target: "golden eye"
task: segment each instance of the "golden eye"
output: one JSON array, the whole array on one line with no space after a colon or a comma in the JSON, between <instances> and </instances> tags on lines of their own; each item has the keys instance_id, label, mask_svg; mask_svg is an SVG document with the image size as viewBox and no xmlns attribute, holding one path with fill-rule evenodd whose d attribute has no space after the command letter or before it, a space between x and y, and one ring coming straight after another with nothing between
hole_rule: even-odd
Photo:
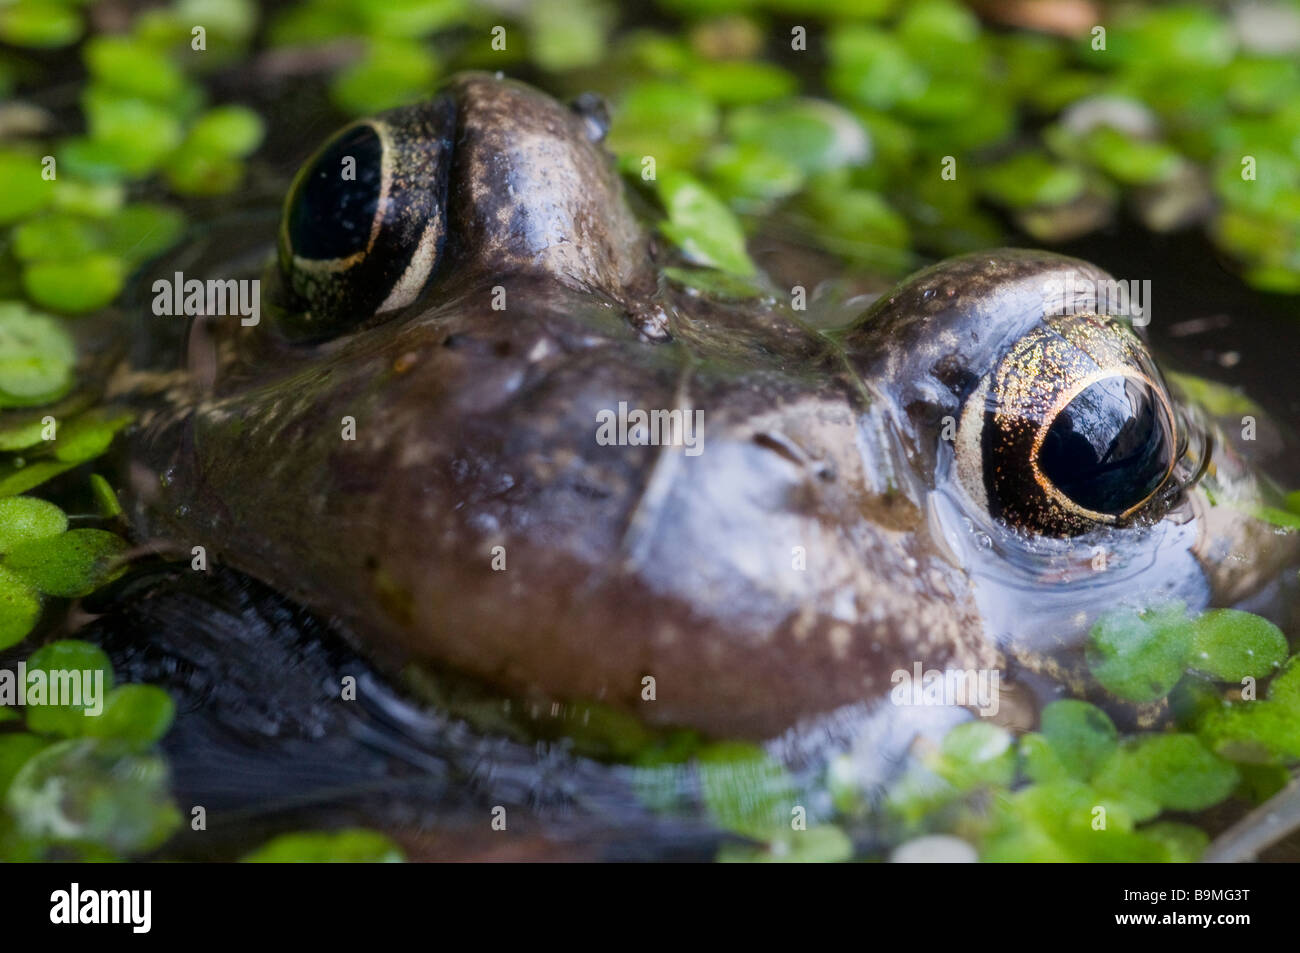
<instances>
[{"instance_id":1,"label":"golden eye","mask_svg":"<svg viewBox=\"0 0 1300 953\"><path fill-rule=\"evenodd\" d=\"M286 315L286 330L295 337L322 338L349 328L375 314L405 306L415 300L436 270L445 242L448 171L455 121L455 107L448 96L427 103L400 109L346 127L324 144L301 168L287 196L280 233L280 265L287 285L303 307Z\"/></svg>"},{"instance_id":2,"label":"golden eye","mask_svg":"<svg viewBox=\"0 0 1300 953\"><path fill-rule=\"evenodd\" d=\"M1143 345L1126 325L1104 315L1084 314L1049 318L1017 341L966 403L959 440L958 467L964 483L985 503L989 512L1010 525L1049 535L1073 536L1099 524L1118 523L1138 513L1168 481L1180 452L1177 423L1168 394Z\"/></svg>"}]
</instances>

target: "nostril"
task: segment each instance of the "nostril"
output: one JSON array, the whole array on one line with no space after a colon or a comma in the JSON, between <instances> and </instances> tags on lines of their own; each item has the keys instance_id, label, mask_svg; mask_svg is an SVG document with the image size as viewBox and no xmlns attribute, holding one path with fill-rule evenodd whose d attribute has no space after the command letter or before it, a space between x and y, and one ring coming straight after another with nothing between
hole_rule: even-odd
<instances>
[{"instance_id":1,"label":"nostril","mask_svg":"<svg viewBox=\"0 0 1300 953\"><path fill-rule=\"evenodd\" d=\"M609 131L611 123L609 108L603 97L593 92L587 92L578 96L570 105L571 109L582 119L587 137L593 143L603 142Z\"/></svg>"}]
</instances>

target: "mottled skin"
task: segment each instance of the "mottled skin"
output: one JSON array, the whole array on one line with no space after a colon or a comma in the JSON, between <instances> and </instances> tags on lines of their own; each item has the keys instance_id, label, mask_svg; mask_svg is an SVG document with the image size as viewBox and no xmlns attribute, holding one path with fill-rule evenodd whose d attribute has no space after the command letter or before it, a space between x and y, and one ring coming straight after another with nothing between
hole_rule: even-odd
<instances>
[{"instance_id":1,"label":"mottled skin","mask_svg":"<svg viewBox=\"0 0 1300 953\"><path fill-rule=\"evenodd\" d=\"M599 699L655 724L689 725L710 734L766 737L833 708L883 697L900 667L1003 668L1043 631L1023 632L990 611L958 536L989 527L986 513L961 526L937 513L936 500L955 486L953 447L940 433L1010 344L1043 319L1043 282L1066 271L1101 276L1090 264L1043 253L1002 251L959 259L911 280L844 329L822 334L773 299L730 305L675 291L657 278L660 253L628 208L619 182L582 116L519 84L471 74L450 85L458 104L443 257L422 299L321 344L293 343L263 326L209 320L213 352L191 342L192 373L144 415L132 441L131 510L144 535L197 546L317 610L386 665L415 659L467 673L509 693L535 699ZM1153 515L1183 522L1174 538L1145 526L1099 527L1097 538L1137 563L1173 546L1170 589L1204 605L1206 572L1228 599L1258 588L1279 566L1276 538L1249 519L1208 517L1180 496ZM704 410L703 453L688 457L680 447L599 446L596 414L623 401L631 408ZM1071 609L1095 613L1135 587L1132 573L1078 583L1089 554L1058 538L1007 570L1072 593ZM1227 575L1191 556L1216 546L1241 556ZM996 593L995 602L1042 603L1038 593ZM1085 620L1074 618L1048 641L1069 643ZM1254 494L1250 475L1233 470L1240 494ZM656 679L656 701L643 700L644 677ZM341 439L347 417L355 420L355 440ZM504 547L505 571L492 567L496 547ZM493 309L495 289L504 290L506 310Z\"/></svg>"}]
</instances>

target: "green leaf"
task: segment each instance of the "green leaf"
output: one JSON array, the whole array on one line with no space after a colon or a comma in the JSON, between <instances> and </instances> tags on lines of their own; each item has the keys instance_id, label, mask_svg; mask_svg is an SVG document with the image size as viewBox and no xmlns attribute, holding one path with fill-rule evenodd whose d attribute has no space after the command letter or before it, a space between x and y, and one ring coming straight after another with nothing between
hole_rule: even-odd
<instances>
[{"instance_id":1,"label":"green leaf","mask_svg":"<svg viewBox=\"0 0 1300 953\"><path fill-rule=\"evenodd\" d=\"M46 425L42 416L28 414L21 417L11 417L0 429L0 451L22 450L42 443Z\"/></svg>"},{"instance_id":2,"label":"green leaf","mask_svg":"<svg viewBox=\"0 0 1300 953\"><path fill-rule=\"evenodd\" d=\"M103 454L110 447L115 435L133 418L128 414L107 415L96 410L72 420L56 432L55 457L61 461L77 464L91 460Z\"/></svg>"},{"instance_id":3,"label":"green leaf","mask_svg":"<svg viewBox=\"0 0 1300 953\"><path fill-rule=\"evenodd\" d=\"M697 767L702 798L712 817L722 828L761 840L769 840L790 830L794 797L793 783L782 767L774 761L760 747L740 742L725 742L711 745L701 750L697 758Z\"/></svg>"},{"instance_id":4,"label":"green leaf","mask_svg":"<svg viewBox=\"0 0 1300 953\"><path fill-rule=\"evenodd\" d=\"M1171 371L1166 371L1164 375L1168 381L1176 386L1187 398L1215 416L1239 417L1243 415L1263 415L1262 408L1247 396L1239 391L1222 384L1203 378Z\"/></svg>"},{"instance_id":5,"label":"green leaf","mask_svg":"<svg viewBox=\"0 0 1300 953\"><path fill-rule=\"evenodd\" d=\"M1229 762L1211 752L1195 735L1185 734L1146 735L1126 742L1099 771L1095 780L1099 790L1115 793L1122 797L1130 794L1149 799L1166 809L1182 811L1199 811L1215 805L1229 796L1239 781L1238 772Z\"/></svg>"},{"instance_id":6,"label":"green leaf","mask_svg":"<svg viewBox=\"0 0 1300 953\"><path fill-rule=\"evenodd\" d=\"M1121 610L1107 614L1097 621L1092 628L1086 654L1090 669L1099 682L1115 695L1131 701L1148 702L1164 697L1182 677L1190 653L1189 636L1186 622L1180 608L1140 614L1130 610Z\"/></svg>"},{"instance_id":7,"label":"green leaf","mask_svg":"<svg viewBox=\"0 0 1300 953\"><path fill-rule=\"evenodd\" d=\"M38 304L64 313L75 314L96 310L112 302L120 292L124 283L126 271L124 261L110 254L96 253L78 259L32 262L23 269L23 286L29 296Z\"/></svg>"},{"instance_id":8,"label":"green leaf","mask_svg":"<svg viewBox=\"0 0 1300 953\"><path fill-rule=\"evenodd\" d=\"M903 102L913 100L923 94L929 81L927 74L913 59L895 36L876 27L853 25L832 30L828 43L830 66L828 84L837 96L875 109L889 110Z\"/></svg>"},{"instance_id":9,"label":"green leaf","mask_svg":"<svg viewBox=\"0 0 1300 953\"><path fill-rule=\"evenodd\" d=\"M1166 181L1176 174L1183 165L1183 160L1178 151L1163 143L1135 139L1109 126L1102 126L1092 131L1083 144L1088 159L1116 180L1127 185L1148 185Z\"/></svg>"},{"instance_id":10,"label":"green leaf","mask_svg":"<svg viewBox=\"0 0 1300 953\"><path fill-rule=\"evenodd\" d=\"M1049 783L1072 780L1072 773L1062 760L1057 750L1045 736L1039 733L1030 732L1020 737L1018 748L1022 763L1024 775L1031 780L1040 783Z\"/></svg>"},{"instance_id":11,"label":"green leaf","mask_svg":"<svg viewBox=\"0 0 1300 953\"><path fill-rule=\"evenodd\" d=\"M363 59L339 72L332 81L331 94L336 104L346 112L359 116L410 103L431 91L439 71L439 64L431 51L421 44L407 40L386 40L371 40Z\"/></svg>"},{"instance_id":12,"label":"green leaf","mask_svg":"<svg viewBox=\"0 0 1300 953\"><path fill-rule=\"evenodd\" d=\"M71 387L76 354L72 339L62 325L53 318L30 311L19 302L2 302L0 306L0 407L36 405L51 402L66 393Z\"/></svg>"},{"instance_id":13,"label":"green leaf","mask_svg":"<svg viewBox=\"0 0 1300 953\"><path fill-rule=\"evenodd\" d=\"M0 556L21 542L58 535L67 529L67 516L58 506L44 500L28 497L0 498Z\"/></svg>"},{"instance_id":14,"label":"green leaf","mask_svg":"<svg viewBox=\"0 0 1300 953\"><path fill-rule=\"evenodd\" d=\"M668 214L668 221L661 224L661 229L692 262L742 276L754 275L756 269L746 250L744 233L739 223L727 207L694 178L683 173L667 172L658 179L658 189L661 200Z\"/></svg>"},{"instance_id":15,"label":"green leaf","mask_svg":"<svg viewBox=\"0 0 1300 953\"><path fill-rule=\"evenodd\" d=\"M1141 834L1162 844L1168 849L1171 861L1179 863L1194 863L1199 861L1209 843L1209 837L1205 832L1189 824L1170 821L1161 821L1142 827Z\"/></svg>"},{"instance_id":16,"label":"green leaf","mask_svg":"<svg viewBox=\"0 0 1300 953\"><path fill-rule=\"evenodd\" d=\"M1016 754L1010 734L1004 729L987 721L973 720L955 726L944 737L938 757L932 766L936 773L960 791L982 786L1005 787L1010 785L1014 777L1016 762Z\"/></svg>"},{"instance_id":17,"label":"green leaf","mask_svg":"<svg viewBox=\"0 0 1300 953\"><path fill-rule=\"evenodd\" d=\"M41 614L41 601L38 593L24 578L8 570L0 563L0 649L5 649L23 640L37 623Z\"/></svg>"},{"instance_id":18,"label":"green leaf","mask_svg":"<svg viewBox=\"0 0 1300 953\"><path fill-rule=\"evenodd\" d=\"M717 107L708 97L684 84L652 80L632 87L614 112L607 142L609 148L638 168L643 156L655 158L658 175L673 169L682 170L688 168L711 141L717 130L718 120Z\"/></svg>"},{"instance_id":19,"label":"green leaf","mask_svg":"<svg viewBox=\"0 0 1300 953\"><path fill-rule=\"evenodd\" d=\"M229 105L213 108L200 116L188 133L185 147L193 150L227 155L242 158L254 152L261 143L264 135L264 126L261 117L253 110L242 106Z\"/></svg>"},{"instance_id":20,"label":"green leaf","mask_svg":"<svg viewBox=\"0 0 1300 953\"><path fill-rule=\"evenodd\" d=\"M109 519L122 515L123 510L115 492L112 487L102 475L93 472L90 477L91 488L96 502L98 513L102 518Z\"/></svg>"},{"instance_id":21,"label":"green leaf","mask_svg":"<svg viewBox=\"0 0 1300 953\"><path fill-rule=\"evenodd\" d=\"M22 576L41 592L51 595L70 598L84 596L124 573L126 567L118 562L128 549L126 542L116 534L96 529L75 529L60 535L18 544L5 558L4 567Z\"/></svg>"},{"instance_id":22,"label":"green leaf","mask_svg":"<svg viewBox=\"0 0 1300 953\"><path fill-rule=\"evenodd\" d=\"M691 86L719 104L728 105L760 104L785 98L796 92L799 84L794 76L780 67L766 62L742 61L718 61L696 64L689 70L688 77Z\"/></svg>"},{"instance_id":23,"label":"green leaf","mask_svg":"<svg viewBox=\"0 0 1300 953\"><path fill-rule=\"evenodd\" d=\"M51 0L18 0L6 6L0 6L0 39L17 46L41 48L53 48L66 46L75 42L81 35L83 28L81 17L75 10Z\"/></svg>"},{"instance_id":24,"label":"green leaf","mask_svg":"<svg viewBox=\"0 0 1300 953\"><path fill-rule=\"evenodd\" d=\"M149 203L134 203L123 208L105 222L105 250L127 261L142 262L153 258L172 247L182 236L185 224L184 216L177 210L167 206Z\"/></svg>"},{"instance_id":25,"label":"green leaf","mask_svg":"<svg viewBox=\"0 0 1300 953\"><path fill-rule=\"evenodd\" d=\"M1288 646L1284 634L1270 621L1251 613L1229 609L1214 609L1201 614L1192 624L1192 663L1195 668L1223 681L1239 682L1247 676L1262 677L1272 673L1287 657Z\"/></svg>"},{"instance_id":26,"label":"green leaf","mask_svg":"<svg viewBox=\"0 0 1300 953\"><path fill-rule=\"evenodd\" d=\"M190 196L215 196L228 194L238 188L244 177L244 164L239 160L220 153L216 154L187 148L177 152L167 160L164 171L168 184L177 193Z\"/></svg>"},{"instance_id":27,"label":"green leaf","mask_svg":"<svg viewBox=\"0 0 1300 953\"><path fill-rule=\"evenodd\" d=\"M13 779L28 760L49 745L48 741L30 733L0 734L0 800L4 797Z\"/></svg>"},{"instance_id":28,"label":"green leaf","mask_svg":"<svg viewBox=\"0 0 1300 953\"><path fill-rule=\"evenodd\" d=\"M1078 780L1088 780L1118 747L1118 731L1108 715L1098 707L1083 701L1066 699L1051 703L1043 710L1041 730L1065 768Z\"/></svg>"},{"instance_id":29,"label":"green leaf","mask_svg":"<svg viewBox=\"0 0 1300 953\"><path fill-rule=\"evenodd\" d=\"M531 60L544 70L555 72L593 66L604 57L612 10L590 0L534 0L527 10L529 37L528 49Z\"/></svg>"},{"instance_id":30,"label":"green leaf","mask_svg":"<svg viewBox=\"0 0 1300 953\"><path fill-rule=\"evenodd\" d=\"M870 143L863 125L847 110L822 100L801 99L783 103L747 107L733 112L727 120L726 131L736 143L758 145L769 153L781 157L807 174L861 165L870 158Z\"/></svg>"},{"instance_id":31,"label":"green leaf","mask_svg":"<svg viewBox=\"0 0 1300 953\"><path fill-rule=\"evenodd\" d=\"M27 662L29 689L26 717L28 729L39 734L67 737L80 737L91 733L91 723L101 717L89 713L102 709L114 685L114 675L110 660L98 646L79 640L60 640L43 646L31 655ZM31 677L37 671L45 673L45 697L33 699ZM75 688L80 694L79 704L54 704L56 690L67 693Z\"/></svg>"},{"instance_id":32,"label":"green leaf","mask_svg":"<svg viewBox=\"0 0 1300 953\"><path fill-rule=\"evenodd\" d=\"M1223 758L1254 765L1285 764L1300 760L1300 721L1294 707L1271 699L1264 701L1244 702L1210 711L1204 715L1196 728L1205 745Z\"/></svg>"},{"instance_id":33,"label":"green leaf","mask_svg":"<svg viewBox=\"0 0 1300 953\"><path fill-rule=\"evenodd\" d=\"M28 759L12 782L5 801L20 831L28 837L46 838L57 843L90 842L120 854L144 853L161 845L180 826L180 814L168 793L169 780L165 762L158 756L123 753L117 746L95 739L72 739L54 744Z\"/></svg>"},{"instance_id":34,"label":"green leaf","mask_svg":"<svg viewBox=\"0 0 1300 953\"><path fill-rule=\"evenodd\" d=\"M16 227L13 234L15 256L24 262L80 258L99 250L102 246L102 236L95 224L78 216L66 214L53 214L27 221Z\"/></svg>"},{"instance_id":35,"label":"green leaf","mask_svg":"<svg viewBox=\"0 0 1300 953\"><path fill-rule=\"evenodd\" d=\"M0 497L6 497L26 492L76 466L76 463L53 460L41 460L28 464L12 459L0 460Z\"/></svg>"},{"instance_id":36,"label":"green leaf","mask_svg":"<svg viewBox=\"0 0 1300 953\"><path fill-rule=\"evenodd\" d=\"M99 150L97 155L69 151L67 143L61 150L63 159L68 161L75 171L85 171L88 178L103 178L103 171L94 169L95 162L116 167L119 174L134 178L143 177L157 168L161 162L181 144L184 134L183 120L173 109L147 99L121 95L114 91L91 86L83 98L90 135L90 145Z\"/></svg>"},{"instance_id":37,"label":"green leaf","mask_svg":"<svg viewBox=\"0 0 1300 953\"><path fill-rule=\"evenodd\" d=\"M1019 154L981 170L979 179L983 193L996 201L1015 209L1037 206L1054 206L1066 204L1082 195L1086 187L1086 180L1082 171L1076 167L1053 162L1044 154L1027 152Z\"/></svg>"},{"instance_id":38,"label":"green leaf","mask_svg":"<svg viewBox=\"0 0 1300 953\"><path fill-rule=\"evenodd\" d=\"M710 180L723 196L760 200L779 199L796 193L804 184L805 176L799 167L785 158L768 152L759 144L747 143L739 146L726 145L711 151L706 160Z\"/></svg>"},{"instance_id":39,"label":"green leaf","mask_svg":"<svg viewBox=\"0 0 1300 953\"><path fill-rule=\"evenodd\" d=\"M405 860L399 847L383 834L365 829L347 829L338 831L293 833L281 835L241 858L245 863L396 863Z\"/></svg>"},{"instance_id":40,"label":"green leaf","mask_svg":"<svg viewBox=\"0 0 1300 953\"><path fill-rule=\"evenodd\" d=\"M93 77L119 93L163 103L174 103L182 93L186 82L184 74L168 55L151 44L126 35L99 35L88 40L82 53Z\"/></svg>"},{"instance_id":41,"label":"green leaf","mask_svg":"<svg viewBox=\"0 0 1300 953\"><path fill-rule=\"evenodd\" d=\"M1276 701L1293 707L1300 714L1300 656L1294 656L1273 678L1269 685L1268 696L1269 700Z\"/></svg>"},{"instance_id":42,"label":"green leaf","mask_svg":"<svg viewBox=\"0 0 1300 953\"><path fill-rule=\"evenodd\" d=\"M174 718L175 706L167 692L157 686L138 684L127 684L113 689L104 701L104 708L100 715L86 718L83 734L93 737L114 739L125 744L130 751L144 751L162 738L170 727Z\"/></svg>"},{"instance_id":43,"label":"green leaf","mask_svg":"<svg viewBox=\"0 0 1300 953\"><path fill-rule=\"evenodd\" d=\"M43 208L50 202L54 192L54 183L42 178L42 164L40 158L23 153L8 151L0 151L0 225L8 225L22 220Z\"/></svg>"}]
</instances>

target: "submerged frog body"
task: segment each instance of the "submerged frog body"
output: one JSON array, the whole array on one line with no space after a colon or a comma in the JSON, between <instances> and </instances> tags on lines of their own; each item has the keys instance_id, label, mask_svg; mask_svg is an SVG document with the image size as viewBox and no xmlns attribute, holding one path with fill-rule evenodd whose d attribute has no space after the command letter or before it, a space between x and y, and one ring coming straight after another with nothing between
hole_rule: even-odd
<instances>
[{"instance_id":1,"label":"submerged frog body","mask_svg":"<svg viewBox=\"0 0 1300 953\"><path fill-rule=\"evenodd\" d=\"M509 696L548 701L597 700L654 725L684 725L713 736L770 737L813 717L887 696L900 669L998 670L1007 680L1047 678L1088 690L1070 656L1098 613L1122 603L1230 604L1265 586L1295 556L1293 541L1245 514L1265 487L1168 389L1137 334L1081 288L1109 277L1083 261L1036 251L1000 250L949 260L912 277L842 328L815 328L773 296L731 303L677 290L659 277L665 254L633 213L600 143L601 118L510 81L473 73L455 78L434 101L348 127L306 164L289 195L279 241L280 312L257 328L211 320L191 335L191 373L143 414L132 443L131 511L142 534L205 550L319 613L388 670L413 661L470 675ZM357 160L356 179L338 177L348 158Z\"/></svg>"}]
</instances>

